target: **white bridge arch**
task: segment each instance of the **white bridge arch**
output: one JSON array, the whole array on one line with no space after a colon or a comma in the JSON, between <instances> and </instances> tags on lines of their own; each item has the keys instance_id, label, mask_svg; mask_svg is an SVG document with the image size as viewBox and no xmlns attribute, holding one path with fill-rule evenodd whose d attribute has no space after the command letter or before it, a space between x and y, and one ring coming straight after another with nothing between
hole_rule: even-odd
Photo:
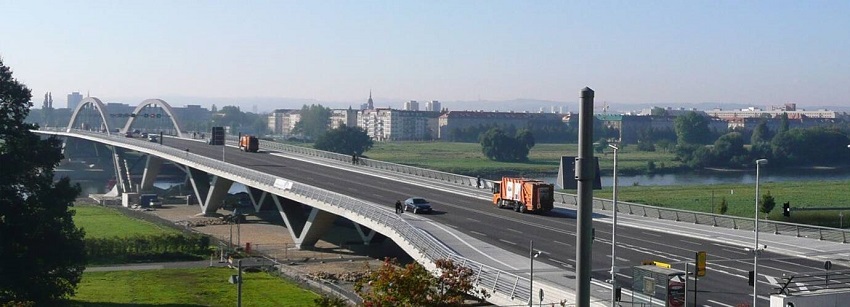
<instances>
[{"instance_id":1,"label":"white bridge arch","mask_svg":"<svg viewBox=\"0 0 850 307\"><path fill-rule=\"evenodd\" d=\"M142 108L151 105L159 105L170 117L171 121L175 128L179 137L183 137L183 133L177 121L172 108L168 103L161 99L146 99L135 108L133 112L134 116L129 117L129 118L123 129L124 132L129 131L130 127L137 117Z\"/></svg>"},{"instance_id":2,"label":"white bridge arch","mask_svg":"<svg viewBox=\"0 0 850 307\"><path fill-rule=\"evenodd\" d=\"M87 97L81 101L74 110L71 116L69 123L67 127L66 132L70 132L76 120L79 113L85 106L90 104L93 105L98 112L103 122L103 125L109 135L111 131L106 120L105 110L105 106L98 98L94 97Z\"/></svg>"}]
</instances>

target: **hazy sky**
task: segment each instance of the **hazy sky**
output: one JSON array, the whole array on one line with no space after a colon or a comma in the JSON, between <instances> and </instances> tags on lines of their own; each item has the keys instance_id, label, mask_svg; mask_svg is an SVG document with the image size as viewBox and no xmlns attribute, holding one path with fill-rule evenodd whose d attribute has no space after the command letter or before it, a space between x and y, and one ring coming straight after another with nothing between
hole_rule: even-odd
<instances>
[{"instance_id":1,"label":"hazy sky","mask_svg":"<svg viewBox=\"0 0 850 307\"><path fill-rule=\"evenodd\" d=\"M595 89L597 100L620 103L675 102L743 102L763 105L793 102L804 105L850 105L850 1L393 1L34 1L0 0L0 56L18 79L31 88L37 102L46 90L53 92L58 105L64 106L65 94L77 90L106 99L163 97L167 96L312 98L322 101L363 101L371 88L376 98L450 101L465 100L506 100L521 98L574 102L585 85Z\"/></svg>"}]
</instances>

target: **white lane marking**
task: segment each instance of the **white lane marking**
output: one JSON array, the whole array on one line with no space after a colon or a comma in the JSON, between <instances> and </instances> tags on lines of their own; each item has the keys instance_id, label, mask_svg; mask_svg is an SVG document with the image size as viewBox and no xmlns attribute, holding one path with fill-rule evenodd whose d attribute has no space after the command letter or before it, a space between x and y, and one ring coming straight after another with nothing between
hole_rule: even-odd
<instances>
[{"instance_id":1,"label":"white lane marking","mask_svg":"<svg viewBox=\"0 0 850 307\"><path fill-rule=\"evenodd\" d=\"M708 302L717 305L727 307L735 307L732 305L727 304L712 300L705 300Z\"/></svg>"},{"instance_id":2,"label":"white lane marking","mask_svg":"<svg viewBox=\"0 0 850 307\"><path fill-rule=\"evenodd\" d=\"M517 243L514 243L514 242L502 239L499 239L499 241L510 244L515 245L517 245Z\"/></svg>"},{"instance_id":3,"label":"white lane marking","mask_svg":"<svg viewBox=\"0 0 850 307\"><path fill-rule=\"evenodd\" d=\"M778 281L775 277L771 276L769 276L765 275L765 277L768 281L770 284L779 285Z\"/></svg>"},{"instance_id":4,"label":"white lane marking","mask_svg":"<svg viewBox=\"0 0 850 307\"><path fill-rule=\"evenodd\" d=\"M629 262L629 259L620 257L616 257L617 260L620 261L625 262Z\"/></svg>"},{"instance_id":5,"label":"white lane marking","mask_svg":"<svg viewBox=\"0 0 850 307\"><path fill-rule=\"evenodd\" d=\"M550 258L549 260L553 262L555 262L565 267L567 267L572 268L573 266L565 262Z\"/></svg>"},{"instance_id":6,"label":"white lane marking","mask_svg":"<svg viewBox=\"0 0 850 307\"><path fill-rule=\"evenodd\" d=\"M475 222L479 222L481 221L476 219L470 218L466 218L467 220Z\"/></svg>"},{"instance_id":7,"label":"white lane marking","mask_svg":"<svg viewBox=\"0 0 850 307\"><path fill-rule=\"evenodd\" d=\"M507 230L518 233L524 233L524 232L510 228L504 228Z\"/></svg>"},{"instance_id":8,"label":"white lane marking","mask_svg":"<svg viewBox=\"0 0 850 307\"><path fill-rule=\"evenodd\" d=\"M487 236L486 234L479 232L470 230L470 232L475 234L483 236Z\"/></svg>"},{"instance_id":9,"label":"white lane marking","mask_svg":"<svg viewBox=\"0 0 850 307\"><path fill-rule=\"evenodd\" d=\"M750 254L742 251L726 249L722 249L723 251L736 254L745 255Z\"/></svg>"},{"instance_id":10,"label":"white lane marking","mask_svg":"<svg viewBox=\"0 0 850 307\"><path fill-rule=\"evenodd\" d=\"M566 243L558 241L552 241L552 242L563 245L570 246L572 247L573 245Z\"/></svg>"},{"instance_id":11,"label":"white lane marking","mask_svg":"<svg viewBox=\"0 0 850 307\"><path fill-rule=\"evenodd\" d=\"M657 237L662 237L661 235L652 233L645 232L641 232L641 234Z\"/></svg>"},{"instance_id":12,"label":"white lane marking","mask_svg":"<svg viewBox=\"0 0 850 307\"><path fill-rule=\"evenodd\" d=\"M466 241L460 238L460 237L444 228L440 224L433 222L428 221L430 224L442 230L451 235L461 242L480 254L494 261L495 262L505 266L513 270L517 270L517 268L495 258L486 253L483 252Z\"/></svg>"},{"instance_id":13,"label":"white lane marking","mask_svg":"<svg viewBox=\"0 0 850 307\"><path fill-rule=\"evenodd\" d=\"M678 240L681 242L694 245L702 245L702 243L695 242L691 241L683 240Z\"/></svg>"}]
</instances>

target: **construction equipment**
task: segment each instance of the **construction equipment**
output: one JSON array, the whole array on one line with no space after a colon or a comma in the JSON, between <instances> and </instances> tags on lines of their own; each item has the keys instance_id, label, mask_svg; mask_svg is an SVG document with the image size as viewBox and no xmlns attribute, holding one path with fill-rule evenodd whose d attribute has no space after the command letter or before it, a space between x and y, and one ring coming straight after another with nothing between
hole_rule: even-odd
<instances>
[{"instance_id":1,"label":"construction equipment","mask_svg":"<svg viewBox=\"0 0 850 307\"><path fill-rule=\"evenodd\" d=\"M554 185L545 183L544 181L531 179L521 178L503 177L501 182L495 182L493 189L493 204L501 208L510 208L517 212L523 213L527 212L540 213L544 213L552 210L554 201Z\"/></svg>"}]
</instances>

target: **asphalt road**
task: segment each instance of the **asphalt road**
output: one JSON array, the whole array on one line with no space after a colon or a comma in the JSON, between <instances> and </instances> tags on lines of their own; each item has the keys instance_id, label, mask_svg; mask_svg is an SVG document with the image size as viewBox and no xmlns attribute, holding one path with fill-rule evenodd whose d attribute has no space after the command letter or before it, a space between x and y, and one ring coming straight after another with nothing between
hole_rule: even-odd
<instances>
[{"instance_id":1,"label":"asphalt road","mask_svg":"<svg viewBox=\"0 0 850 307\"><path fill-rule=\"evenodd\" d=\"M511 252L527 256L529 239L534 239L535 248L544 252L537 260L572 271L575 263L576 220L574 210L557 209L547 215L520 214L506 209L498 209L489 202L476 198L402 182L385 179L263 153L247 153L228 147L225 156L227 162L275 175L375 203L393 207L396 200L402 200L412 196L423 196L431 201L435 211L429 218ZM685 262L693 262L696 251L707 251L709 262L707 275L699 279L697 297L699 306L734 306L752 303L752 288L748 284L748 271L752 270L752 255L738 246L658 232L619 226L618 231L617 266L628 267L641 264L642 260L654 260L673 264L674 268L683 269ZM785 274L821 271L823 262L766 252L759 257L759 306L769 306L769 295L774 292L775 282ZM592 277L604 281L610 279L610 224L594 221L595 235L592 256ZM222 159L222 148L194 141L166 139L165 145L183 149L187 148L193 153L216 159ZM628 289L632 282L630 269L623 269L617 276L618 283ZM847 269L836 266L832 270ZM689 299L692 303L693 292Z\"/></svg>"}]
</instances>

